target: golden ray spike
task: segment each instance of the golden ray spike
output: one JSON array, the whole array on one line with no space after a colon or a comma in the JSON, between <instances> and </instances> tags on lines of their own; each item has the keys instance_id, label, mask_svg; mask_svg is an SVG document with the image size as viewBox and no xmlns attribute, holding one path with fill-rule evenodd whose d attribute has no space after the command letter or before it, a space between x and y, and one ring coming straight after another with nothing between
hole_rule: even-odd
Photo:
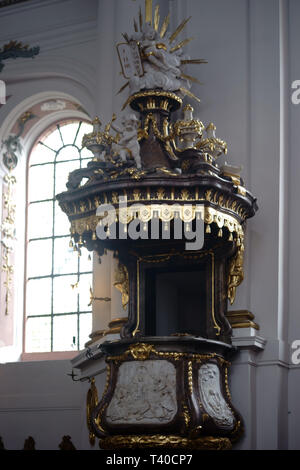
<instances>
[{"instance_id":1,"label":"golden ray spike","mask_svg":"<svg viewBox=\"0 0 300 470\"><path fill-rule=\"evenodd\" d=\"M116 95L120 94L129 84L129 81L127 81L119 90L116 94Z\"/></svg>"},{"instance_id":2,"label":"golden ray spike","mask_svg":"<svg viewBox=\"0 0 300 470\"><path fill-rule=\"evenodd\" d=\"M201 100L191 92L185 88L184 87L180 87L180 91L185 95L187 95L192 98L199 102L201 102Z\"/></svg>"},{"instance_id":3,"label":"golden ray spike","mask_svg":"<svg viewBox=\"0 0 300 470\"><path fill-rule=\"evenodd\" d=\"M209 63L206 60L202 59L187 59L185 60L181 60L181 64L204 64Z\"/></svg>"},{"instance_id":4,"label":"golden ray spike","mask_svg":"<svg viewBox=\"0 0 300 470\"><path fill-rule=\"evenodd\" d=\"M154 27L155 31L158 31L160 18L159 11L159 5L156 5L154 15Z\"/></svg>"},{"instance_id":5,"label":"golden ray spike","mask_svg":"<svg viewBox=\"0 0 300 470\"><path fill-rule=\"evenodd\" d=\"M142 31L143 23L143 17L141 9L141 6L139 9L139 21L140 31Z\"/></svg>"},{"instance_id":6,"label":"golden ray spike","mask_svg":"<svg viewBox=\"0 0 300 470\"><path fill-rule=\"evenodd\" d=\"M194 37L190 38L189 38L182 41L172 48L170 50L171 54L172 53L179 49L183 47L195 38L192 38Z\"/></svg>"},{"instance_id":7,"label":"golden ray spike","mask_svg":"<svg viewBox=\"0 0 300 470\"><path fill-rule=\"evenodd\" d=\"M170 43L172 43L178 35L184 28L188 21L190 20L191 16L190 17L182 21L170 37L169 42Z\"/></svg>"},{"instance_id":8,"label":"golden ray spike","mask_svg":"<svg viewBox=\"0 0 300 470\"><path fill-rule=\"evenodd\" d=\"M130 98L132 97L129 97L124 104L121 109L123 111L126 107L130 101Z\"/></svg>"},{"instance_id":9,"label":"golden ray spike","mask_svg":"<svg viewBox=\"0 0 300 470\"><path fill-rule=\"evenodd\" d=\"M182 78L186 79L195 83L202 84L200 85L204 84L201 82L196 78L186 74L183 73L179 76Z\"/></svg>"},{"instance_id":10,"label":"golden ray spike","mask_svg":"<svg viewBox=\"0 0 300 470\"><path fill-rule=\"evenodd\" d=\"M153 0L145 0L145 21L146 23L150 23L152 26L152 8Z\"/></svg>"},{"instance_id":11,"label":"golden ray spike","mask_svg":"<svg viewBox=\"0 0 300 470\"><path fill-rule=\"evenodd\" d=\"M136 20L136 19L133 20L134 24L134 28L135 32L138 32L138 26Z\"/></svg>"},{"instance_id":12,"label":"golden ray spike","mask_svg":"<svg viewBox=\"0 0 300 470\"><path fill-rule=\"evenodd\" d=\"M160 36L162 39L165 35L166 31L167 31L170 20L170 12L164 20L161 28L160 35Z\"/></svg>"}]
</instances>

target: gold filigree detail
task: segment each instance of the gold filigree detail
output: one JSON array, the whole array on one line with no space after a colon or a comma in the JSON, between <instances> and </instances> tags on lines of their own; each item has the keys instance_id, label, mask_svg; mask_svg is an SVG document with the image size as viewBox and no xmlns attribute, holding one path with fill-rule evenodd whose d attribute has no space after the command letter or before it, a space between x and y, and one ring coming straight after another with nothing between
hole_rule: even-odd
<instances>
[{"instance_id":1,"label":"gold filigree detail","mask_svg":"<svg viewBox=\"0 0 300 470\"><path fill-rule=\"evenodd\" d=\"M235 255L231 260L229 266L229 270L227 284L227 295L231 305L232 305L235 299L236 295L236 288L240 285L244 278L244 271L243 267L244 263L244 245L243 240L238 247L237 251Z\"/></svg>"},{"instance_id":2,"label":"gold filigree detail","mask_svg":"<svg viewBox=\"0 0 300 470\"><path fill-rule=\"evenodd\" d=\"M134 101L141 98L146 98L154 96L157 97L169 98L175 101L181 106L182 104L182 100L179 96L174 93L170 92L154 90L148 90L150 91L145 91L136 93L130 96L124 104L122 108L122 111L128 105L129 105Z\"/></svg>"},{"instance_id":3,"label":"gold filigree detail","mask_svg":"<svg viewBox=\"0 0 300 470\"><path fill-rule=\"evenodd\" d=\"M192 396L193 390L193 368L192 361L189 361L188 364L188 381L189 391Z\"/></svg>"},{"instance_id":4,"label":"gold filigree detail","mask_svg":"<svg viewBox=\"0 0 300 470\"><path fill-rule=\"evenodd\" d=\"M225 388L226 394L229 400L231 401L231 396L229 388L228 375L228 367L225 366L224 377L225 384Z\"/></svg>"},{"instance_id":5,"label":"gold filigree detail","mask_svg":"<svg viewBox=\"0 0 300 470\"><path fill-rule=\"evenodd\" d=\"M184 188L181 191L181 199L185 201L188 201L186 200L190 199L190 193L188 189Z\"/></svg>"},{"instance_id":6,"label":"gold filigree detail","mask_svg":"<svg viewBox=\"0 0 300 470\"><path fill-rule=\"evenodd\" d=\"M156 192L157 196L157 199L162 199L162 201L165 197L165 189L163 188L158 188Z\"/></svg>"},{"instance_id":7,"label":"gold filigree detail","mask_svg":"<svg viewBox=\"0 0 300 470\"><path fill-rule=\"evenodd\" d=\"M191 439L175 435L161 435L158 434L154 435L118 435L101 439L99 444L102 449L135 448L159 447L176 448L202 450L229 450L232 446L229 438L221 437L217 437L207 436Z\"/></svg>"},{"instance_id":8,"label":"gold filigree detail","mask_svg":"<svg viewBox=\"0 0 300 470\"><path fill-rule=\"evenodd\" d=\"M130 353L135 360L139 360L143 361L148 359L151 353L155 352L155 349L153 345L145 343L138 343L130 345L129 350Z\"/></svg>"},{"instance_id":9,"label":"gold filigree detail","mask_svg":"<svg viewBox=\"0 0 300 470\"><path fill-rule=\"evenodd\" d=\"M117 269L116 267L115 276L114 287L115 287L121 292L122 298L122 306L125 311L129 301L129 280L128 271L126 267L126 266L119 262Z\"/></svg>"},{"instance_id":10,"label":"gold filigree detail","mask_svg":"<svg viewBox=\"0 0 300 470\"><path fill-rule=\"evenodd\" d=\"M141 191L139 189L135 188L133 191L133 197L134 201L140 201L141 199Z\"/></svg>"},{"instance_id":11,"label":"gold filigree detail","mask_svg":"<svg viewBox=\"0 0 300 470\"><path fill-rule=\"evenodd\" d=\"M98 396L97 389L95 384L95 380L96 379L92 378L90 387L87 393L86 404L86 411L87 425L89 433L89 440L91 445L95 445L95 435L93 429L91 425L91 416L92 412L96 407L98 404Z\"/></svg>"},{"instance_id":12,"label":"gold filigree detail","mask_svg":"<svg viewBox=\"0 0 300 470\"><path fill-rule=\"evenodd\" d=\"M182 415L184 419L186 429L188 429L191 421L191 419L189 411L187 404L183 401L182 404Z\"/></svg>"},{"instance_id":13,"label":"gold filigree detail","mask_svg":"<svg viewBox=\"0 0 300 470\"><path fill-rule=\"evenodd\" d=\"M146 343L134 343L123 353L119 355L106 357L107 362L115 362L115 363L127 361L131 356L136 360L145 360L149 359L151 353L158 357L171 360L178 361L182 359L187 359L191 362L202 363L208 360L217 360L221 365L225 364L230 365L226 360L219 356L215 353L205 354L190 353L170 351L169 352L157 351L154 344Z\"/></svg>"},{"instance_id":14,"label":"gold filigree detail","mask_svg":"<svg viewBox=\"0 0 300 470\"><path fill-rule=\"evenodd\" d=\"M253 321L255 317L252 313L247 310L238 310L234 311L229 311L226 313L226 317L229 321L232 328L248 328L250 327L259 330L259 325Z\"/></svg>"}]
</instances>

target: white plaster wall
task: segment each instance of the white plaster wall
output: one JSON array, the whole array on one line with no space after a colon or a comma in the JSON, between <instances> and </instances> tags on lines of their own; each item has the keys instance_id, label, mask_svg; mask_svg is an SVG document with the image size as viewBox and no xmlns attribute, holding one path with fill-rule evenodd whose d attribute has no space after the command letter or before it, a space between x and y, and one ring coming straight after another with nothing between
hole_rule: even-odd
<instances>
[{"instance_id":1,"label":"white plaster wall","mask_svg":"<svg viewBox=\"0 0 300 470\"><path fill-rule=\"evenodd\" d=\"M89 387L88 382L73 382L69 375L72 370L70 361L59 360L61 361L52 361L0 364L0 431L6 450L22 450L25 440L29 435L34 438L37 450L59 450L59 445L64 435L69 435L77 450L87 450L98 449L97 443L94 447L89 444L86 422L86 411L85 404L87 391ZM95 377L100 397L104 387L104 374Z\"/></svg>"}]
</instances>

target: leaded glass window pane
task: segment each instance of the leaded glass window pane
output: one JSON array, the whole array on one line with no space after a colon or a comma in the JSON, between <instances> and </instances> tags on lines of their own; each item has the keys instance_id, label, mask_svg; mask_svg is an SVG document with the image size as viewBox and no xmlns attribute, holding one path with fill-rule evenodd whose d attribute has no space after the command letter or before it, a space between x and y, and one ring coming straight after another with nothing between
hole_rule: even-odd
<instances>
[{"instance_id":1,"label":"leaded glass window pane","mask_svg":"<svg viewBox=\"0 0 300 470\"><path fill-rule=\"evenodd\" d=\"M81 149L82 136L92 131L92 124L75 120L58 124L47 132L35 145L29 160L28 177L27 247L26 265L27 269L26 306L26 331L25 352L67 351L82 348L89 338L92 319L89 288L92 284L92 258L85 250L80 258L70 245L70 226L67 216L61 211L55 198L56 194L66 190L66 183L70 172L87 164L93 156L87 149Z\"/></svg>"}]
</instances>

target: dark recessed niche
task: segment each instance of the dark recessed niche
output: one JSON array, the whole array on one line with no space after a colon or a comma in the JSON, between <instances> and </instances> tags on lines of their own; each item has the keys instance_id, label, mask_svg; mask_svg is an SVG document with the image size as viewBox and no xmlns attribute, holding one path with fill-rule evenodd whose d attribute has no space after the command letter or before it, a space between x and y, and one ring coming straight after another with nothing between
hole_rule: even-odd
<instances>
[{"instance_id":1,"label":"dark recessed niche","mask_svg":"<svg viewBox=\"0 0 300 470\"><path fill-rule=\"evenodd\" d=\"M177 334L189 334L197 336L205 336L206 316L206 281L204 268L189 270L174 270L170 271L162 270L152 270L147 273L146 286L146 300L145 331L146 335L155 336L167 336Z\"/></svg>"}]
</instances>

